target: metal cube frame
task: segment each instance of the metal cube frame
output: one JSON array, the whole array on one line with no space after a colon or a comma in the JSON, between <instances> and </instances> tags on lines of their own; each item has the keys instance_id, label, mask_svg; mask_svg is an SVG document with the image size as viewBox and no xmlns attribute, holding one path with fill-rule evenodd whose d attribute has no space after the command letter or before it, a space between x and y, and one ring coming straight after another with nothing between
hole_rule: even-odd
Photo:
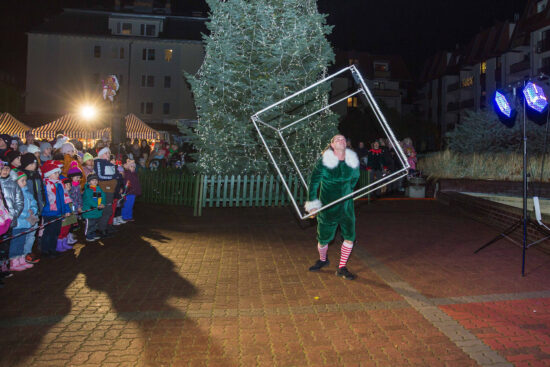
<instances>
[{"instance_id":1,"label":"metal cube frame","mask_svg":"<svg viewBox=\"0 0 550 367\"><path fill-rule=\"evenodd\" d=\"M368 104L372 109L385 134L396 150L397 156L402 165L402 168L383 177L351 193L321 207L317 213L338 203L351 197L355 200L398 180L406 176L410 167L407 159L399 143L360 73L355 65L351 65L263 109L251 116L251 119L267 152L298 215L303 220L312 216L308 213L303 213L300 209L260 129L259 124L273 130L281 141L306 191L310 191L307 183L295 161L282 133L286 129L306 120L315 115L324 111L341 102L347 101L347 99L357 95L364 97ZM327 82L348 71L351 72L353 79L358 87L354 92L316 111L289 123L283 127L277 128L261 120L260 116L264 113L283 103L284 103L313 88Z\"/></svg>"}]
</instances>

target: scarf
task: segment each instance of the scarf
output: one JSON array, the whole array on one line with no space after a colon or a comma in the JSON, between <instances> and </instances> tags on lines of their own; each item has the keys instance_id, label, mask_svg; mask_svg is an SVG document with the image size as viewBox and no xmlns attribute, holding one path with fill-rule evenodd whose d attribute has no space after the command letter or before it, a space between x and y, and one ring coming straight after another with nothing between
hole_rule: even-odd
<instances>
[{"instance_id":1,"label":"scarf","mask_svg":"<svg viewBox=\"0 0 550 367\"><path fill-rule=\"evenodd\" d=\"M57 211L56 193L57 189L56 184L61 182L59 179L55 180L55 181L49 178L44 178L44 182L46 186L46 192L51 211ZM71 200L67 192L64 191L64 203L71 202Z\"/></svg>"}]
</instances>

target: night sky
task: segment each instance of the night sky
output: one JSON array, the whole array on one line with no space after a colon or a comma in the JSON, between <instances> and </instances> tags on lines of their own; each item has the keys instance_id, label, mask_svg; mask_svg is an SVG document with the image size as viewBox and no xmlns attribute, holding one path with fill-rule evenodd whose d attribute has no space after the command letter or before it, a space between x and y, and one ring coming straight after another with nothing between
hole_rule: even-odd
<instances>
[{"instance_id":1,"label":"night sky","mask_svg":"<svg viewBox=\"0 0 550 367\"><path fill-rule=\"evenodd\" d=\"M396 53L403 56L414 78L420 71L425 60L439 50L452 50L457 43L465 44L480 30L491 26L497 21L512 20L515 13L522 13L528 0L376 0L318 0L320 11L328 15L328 23L335 26L330 39L336 49L366 51L379 54ZM114 0L1 0L0 5L0 49L2 53L0 60L0 68L16 75L24 85L26 46L25 32L42 22L44 18L60 12L63 7L85 8L112 7ZM203 0L172 0L172 8L175 14L189 15L192 10L207 11L208 7Z\"/></svg>"}]
</instances>

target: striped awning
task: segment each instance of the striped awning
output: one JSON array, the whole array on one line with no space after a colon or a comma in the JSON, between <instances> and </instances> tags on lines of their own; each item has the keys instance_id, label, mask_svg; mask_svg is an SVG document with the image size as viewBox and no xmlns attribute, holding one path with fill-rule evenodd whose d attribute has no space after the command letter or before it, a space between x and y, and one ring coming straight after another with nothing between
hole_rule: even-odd
<instances>
[{"instance_id":1,"label":"striped awning","mask_svg":"<svg viewBox=\"0 0 550 367\"><path fill-rule=\"evenodd\" d=\"M31 130L31 128L18 120L10 114L8 112L0 114L0 134L7 134L11 136L17 135L21 138L25 138L24 137L25 132Z\"/></svg>"},{"instance_id":2,"label":"striped awning","mask_svg":"<svg viewBox=\"0 0 550 367\"><path fill-rule=\"evenodd\" d=\"M150 139L159 140L160 136L159 132L149 126L135 115L131 113L126 116L125 121L126 133L126 137L132 139ZM98 131L98 136L101 137L107 134L110 138L110 128L106 128Z\"/></svg>"},{"instance_id":3,"label":"striped awning","mask_svg":"<svg viewBox=\"0 0 550 367\"><path fill-rule=\"evenodd\" d=\"M55 139L56 133L61 132L66 136L72 139L97 139L102 137L96 127L72 114L66 114L58 119L47 124L41 126L32 130L33 133L37 139Z\"/></svg>"}]
</instances>

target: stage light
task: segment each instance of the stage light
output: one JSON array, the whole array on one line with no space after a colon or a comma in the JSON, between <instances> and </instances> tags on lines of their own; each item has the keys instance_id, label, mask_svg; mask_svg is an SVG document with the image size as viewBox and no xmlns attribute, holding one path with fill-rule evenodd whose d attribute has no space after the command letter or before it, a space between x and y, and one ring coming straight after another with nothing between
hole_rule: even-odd
<instances>
[{"instance_id":1,"label":"stage light","mask_svg":"<svg viewBox=\"0 0 550 367\"><path fill-rule=\"evenodd\" d=\"M541 113L547 108L548 104L547 99L542 88L532 82L528 82L523 89L523 94L525 98L526 103L528 107L537 112Z\"/></svg>"},{"instance_id":2,"label":"stage light","mask_svg":"<svg viewBox=\"0 0 550 367\"><path fill-rule=\"evenodd\" d=\"M511 129L514 125L517 113L515 106L515 95L501 91L496 91L493 99L494 103L494 108L497 115L502 123Z\"/></svg>"}]
</instances>

